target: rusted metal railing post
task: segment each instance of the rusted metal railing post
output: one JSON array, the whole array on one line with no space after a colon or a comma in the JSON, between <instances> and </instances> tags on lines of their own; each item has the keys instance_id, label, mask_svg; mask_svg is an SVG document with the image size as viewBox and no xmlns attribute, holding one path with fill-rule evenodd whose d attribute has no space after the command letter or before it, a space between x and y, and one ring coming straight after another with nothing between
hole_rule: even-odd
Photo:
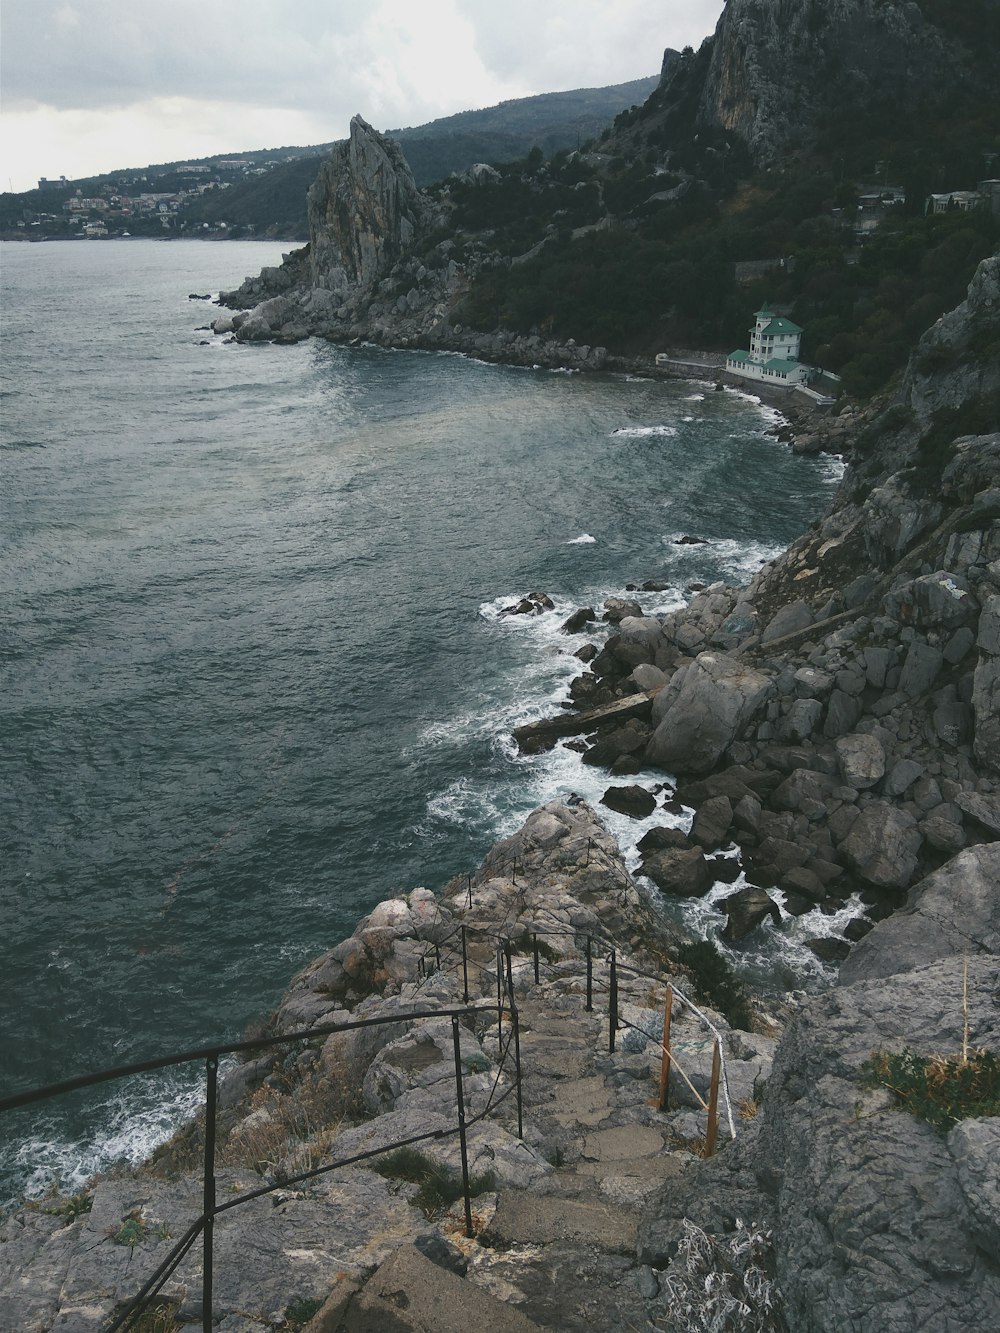
<instances>
[{"instance_id":1,"label":"rusted metal railing post","mask_svg":"<svg viewBox=\"0 0 1000 1333\"><path fill-rule=\"evenodd\" d=\"M612 950L609 956L610 969L609 1020L609 1053L614 1053L616 1044L616 1033L618 1026L618 990L616 957L615 950Z\"/></svg>"},{"instance_id":2,"label":"rusted metal railing post","mask_svg":"<svg viewBox=\"0 0 1000 1333\"><path fill-rule=\"evenodd\" d=\"M533 952L534 974L534 981L537 986L539 983L539 948L537 932L533 932Z\"/></svg>"},{"instance_id":3,"label":"rusted metal railing post","mask_svg":"<svg viewBox=\"0 0 1000 1333\"><path fill-rule=\"evenodd\" d=\"M440 946L439 942L435 942L435 952L436 970L440 972L441 964Z\"/></svg>"},{"instance_id":4,"label":"rusted metal railing post","mask_svg":"<svg viewBox=\"0 0 1000 1333\"><path fill-rule=\"evenodd\" d=\"M498 1027L498 1041L502 1053L502 1024L503 1006L502 1001L503 971L502 946L498 939L496 946L495 958L497 999Z\"/></svg>"},{"instance_id":5,"label":"rusted metal railing post","mask_svg":"<svg viewBox=\"0 0 1000 1333\"><path fill-rule=\"evenodd\" d=\"M463 1003L469 1004L468 974L467 938L466 927L463 923L461 927L462 953L463 981Z\"/></svg>"},{"instance_id":6,"label":"rusted metal railing post","mask_svg":"<svg viewBox=\"0 0 1000 1333\"><path fill-rule=\"evenodd\" d=\"M713 1048L713 1057L708 1110L708 1122L705 1141L704 1158L714 1155L718 1126L718 1104L721 1064L721 1051L719 1041L716 1037Z\"/></svg>"},{"instance_id":7,"label":"rusted metal railing post","mask_svg":"<svg viewBox=\"0 0 1000 1333\"><path fill-rule=\"evenodd\" d=\"M670 1069L671 1065L670 1036L672 1012L673 988L669 984L666 988L663 1022L662 1054L659 1087L658 1106L659 1112L664 1112L668 1109Z\"/></svg>"},{"instance_id":8,"label":"rusted metal railing post","mask_svg":"<svg viewBox=\"0 0 1000 1333\"><path fill-rule=\"evenodd\" d=\"M460 1030L458 1017L452 1017L452 1024L456 1085L456 1092L465 1214L466 1234L469 1239L473 1236L466 1128L460 1044Z\"/></svg>"},{"instance_id":9,"label":"rusted metal railing post","mask_svg":"<svg viewBox=\"0 0 1000 1333\"><path fill-rule=\"evenodd\" d=\"M507 985L512 1007L514 1002L514 997L512 975L512 952L510 939L505 940L504 948Z\"/></svg>"},{"instance_id":10,"label":"rusted metal railing post","mask_svg":"<svg viewBox=\"0 0 1000 1333\"><path fill-rule=\"evenodd\" d=\"M587 1012L593 1012L593 978L592 939L589 934L586 938L586 1003L585 1008Z\"/></svg>"},{"instance_id":11,"label":"rusted metal railing post","mask_svg":"<svg viewBox=\"0 0 1000 1333\"><path fill-rule=\"evenodd\" d=\"M511 1012L511 1022L514 1042L516 1095L518 1126L518 1138L523 1141L523 1117L522 1078L519 1039L519 1017L512 991L510 996Z\"/></svg>"},{"instance_id":12,"label":"rusted metal railing post","mask_svg":"<svg viewBox=\"0 0 1000 1333\"><path fill-rule=\"evenodd\" d=\"M515 856L512 861L511 881L512 885L516 886L517 861Z\"/></svg>"},{"instance_id":13,"label":"rusted metal railing post","mask_svg":"<svg viewBox=\"0 0 1000 1333\"><path fill-rule=\"evenodd\" d=\"M473 877L470 872L468 875L468 895L467 906L470 911L472 907L473 887Z\"/></svg>"},{"instance_id":14,"label":"rusted metal railing post","mask_svg":"<svg viewBox=\"0 0 1000 1333\"><path fill-rule=\"evenodd\" d=\"M218 1058L211 1055L206 1062L206 1094L203 1199L203 1213L204 1217L203 1238L202 1323L203 1333L211 1333L213 1326L213 1268L214 1222L216 1203L215 1160Z\"/></svg>"}]
</instances>

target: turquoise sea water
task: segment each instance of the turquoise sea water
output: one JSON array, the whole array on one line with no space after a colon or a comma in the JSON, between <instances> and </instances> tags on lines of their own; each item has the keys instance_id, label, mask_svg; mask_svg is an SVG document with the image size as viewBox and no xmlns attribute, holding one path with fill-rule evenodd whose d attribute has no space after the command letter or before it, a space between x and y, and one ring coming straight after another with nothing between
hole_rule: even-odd
<instances>
[{"instance_id":1,"label":"turquoise sea water","mask_svg":"<svg viewBox=\"0 0 1000 1333\"><path fill-rule=\"evenodd\" d=\"M187 295L227 287L280 256L276 245L131 241L2 246L4 326L0 481L3 800L0 1070L6 1092L240 1033L270 1008L296 968L341 936L378 899L421 883L433 888L470 867L540 801L575 790L596 799L605 784L566 750L524 760L508 741L512 725L551 710L579 665L558 625L568 612L653 577L672 587L642 600L649 613L677 604L689 580L745 580L827 506L840 471L831 461L797 458L764 432L775 415L748 397L703 385L488 366L458 357L304 343L291 348L228 345L204 330L215 308ZM13 1119L0 1167L15 1187L74 1182L119 1155L140 1153L173 1125L195 1092L187 1076L177 1073ZM534 589L549 593L558 611L535 620L497 618L500 608ZM706 546L675 546L683 532L709 539Z\"/></svg>"}]
</instances>

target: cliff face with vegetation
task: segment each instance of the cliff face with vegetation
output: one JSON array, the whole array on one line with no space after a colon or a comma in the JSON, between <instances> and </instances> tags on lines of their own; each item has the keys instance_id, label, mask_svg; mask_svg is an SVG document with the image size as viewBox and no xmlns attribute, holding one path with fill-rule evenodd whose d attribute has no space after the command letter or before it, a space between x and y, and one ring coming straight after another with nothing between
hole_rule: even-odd
<instances>
[{"instance_id":1,"label":"cliff face with vegetation","mask_svg":"<svg viewBox=\"0 0 1000 1333\"><path fill-rule=\"evenodd\" d=\"M371 339L402 346L443 347L517 361L601 366L605 355L646 356L670 346L729 350L744 343L748 312L767 300L805 328L803 358L841 375L848 394L866 399L901 371L918 336L961 297L977 265L1000 242L1000 216L989 208L925 215L929 192L974 188L1000 147L993 91L1000 44L999 0L976 0L954 17L936 0L908 3L844 0L822 5L729 0L712 39L667 61L659 85L644 104L619 114L612 129L578 149L490 168L481 165L418 194L397 150L358 119L349 146L326 161L316 186L328 203L310 217L312 259L294 258L282 270L224 297L227 304L252 307L264 296L294 299L234 322L237 337ZM328 256L343 247L338 213L362 215L375 195L383 201L359 228L386 263L377 272L351 259L333 284ZM906 193L858 243L859 197L885 184Z\"/></svg>"},{"instance_id":2,"label":"cliff face with vegetation","mask_svg":"<svg viewBox=\"0 0 1000 1333\"><path fill-rule=\"evenodd\" d=\"M822 119L864 107L892 105L896 114L911 112L926 99L935 97L938 83L950 83L964 72L960 51L942 28L937 28L911 0L729 0L716 31L699 104L700 121L734 132L747 144L757 162L772 164L791 149L809 147Z\"/></svg>"}]
</instances>

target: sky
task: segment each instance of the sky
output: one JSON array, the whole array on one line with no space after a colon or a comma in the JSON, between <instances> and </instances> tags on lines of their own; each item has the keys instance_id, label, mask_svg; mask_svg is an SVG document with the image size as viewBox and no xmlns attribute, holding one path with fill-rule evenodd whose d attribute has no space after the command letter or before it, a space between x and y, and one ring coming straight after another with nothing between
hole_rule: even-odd
<instances>
[{"instance_id":1,"label":"sky","mask_svg":"<svg viewBox=\"0 0 1000 1333\"><path fill-rule=\"evenodd\" d=\"M378 129L401 128L512 98L581 87L610 85L658 73L664 48L696 46L714 30L724 0L0 0L0 190L34 188L40 176L74 178L156 163L282 146L321 143L347 137L351 117L358 112Z\"/></svg>"}]
</instances>

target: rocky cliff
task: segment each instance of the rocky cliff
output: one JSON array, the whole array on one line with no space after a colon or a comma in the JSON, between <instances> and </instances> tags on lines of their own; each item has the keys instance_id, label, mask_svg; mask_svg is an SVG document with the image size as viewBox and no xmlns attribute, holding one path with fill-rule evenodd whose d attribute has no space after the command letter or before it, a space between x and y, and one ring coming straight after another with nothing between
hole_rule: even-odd
<instances>
[{"instance_id":1,"label":"rocky cliff","mask_svg":"<svg viewBox=\"0 0 1000 1333\"><path fill-rule=\"evenodd\" d=\"M687 607L662 619L645 617L638 602L617 612L618 627L571 689L576 706L592 707L656 689L648 714L619 727L604 726L589 761L612 762L616 773L638 771L640 759L680 775L682 799L707 811L691 845L649 855L646 870L667 892L691 893L689 858L736 838L761 911L770 910L758 890L780 889L786 910L798 915L821 903L828 911L858 893L866 915L850 926L855 939L899 903L906 889L960 850L1000 836L997 625L1000 614L1000 368L1000 259L982 263L965 301L921 338L897 397L830 423L828 433L854 432L853 456L833 511L743 589L716 585L697 593ZM821 947L846 954L850 941L826 941Z\"/></svg>"},{"instance_id":2,"label":"rocky cliff","mask_svg":"<svg viewBox=\"0 0 1000 1333\"><path fill-rule=\"evenodd\" d=\"M807 146L823 116L853 111L858 106L891 103L904 110L935 94L938 85L960 76L962 57L948 35L929 21L919 5L909 0L729 0L716 29L699 107L700 120L739 134L759 162L771 162L792 148Z\"/></svg>"},{"instance_id":3,"label":"rocky cliff","mask_svg":"<svg viewBox=\"0 0 1000 1333\"><path fill-rule=\"evenodd\" d=\"M286 256L280 268L268 268L219 299L236 312L216 318L212 330L245 341L295 342L314 334L337 341L370 340L402 347L445 348L515 363L600 368L607 363L606 349L499 330L488 334L463 328L463 307L473 278L498 260L487 247L474 248L458 262L455 237L433 238L446 229L449 213L447 195L435 204L418 190L399 146L357 116L352 120L350 140L332 150L309 193L309 246ZM467 176L476 181L477 168Z\"/></svg>"}]
</instances>

